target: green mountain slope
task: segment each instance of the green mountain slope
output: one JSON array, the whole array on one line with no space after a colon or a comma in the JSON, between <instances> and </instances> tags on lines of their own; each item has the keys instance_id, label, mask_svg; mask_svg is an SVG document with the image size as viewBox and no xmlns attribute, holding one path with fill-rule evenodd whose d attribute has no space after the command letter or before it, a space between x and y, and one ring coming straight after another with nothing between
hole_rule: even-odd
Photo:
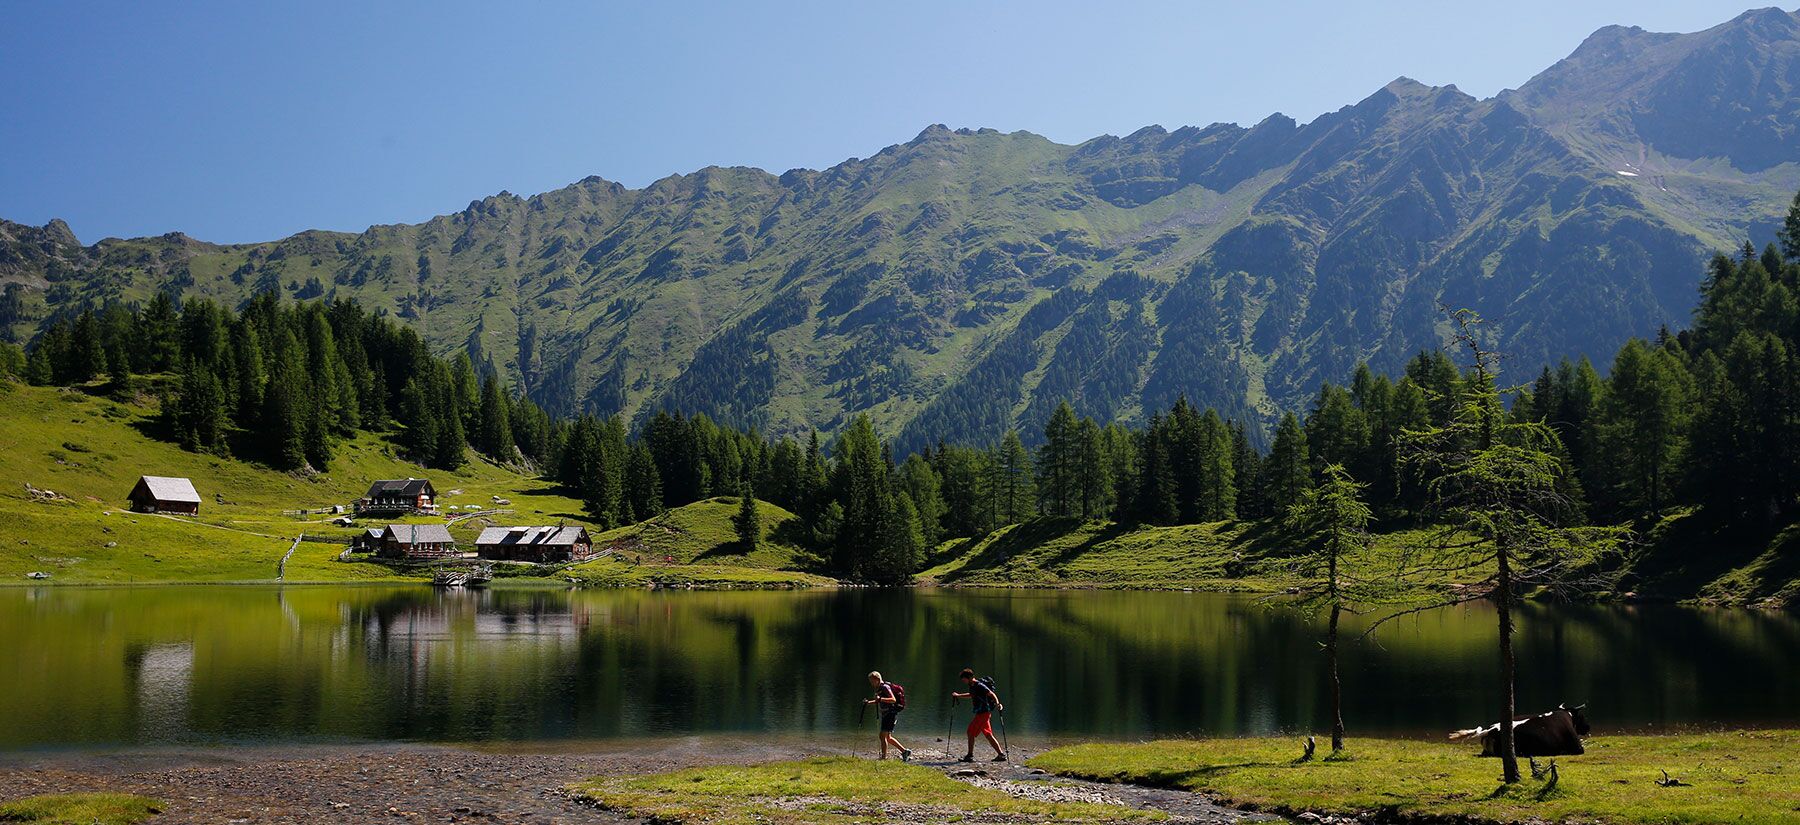
<instances>
[{"instance_id":1,"label":"green mountain slope","mask_svg":"<svg viewBox=\"0 0 1800 825\"><path fill-rule=\"evenodd\" d=\"M1623 338L1686 321L1704 256L1773 223L1800 180L1793 87L1800 26L1793 14L1769 9L1687 36L1608 28L1522 89L1487 100L1401 78L1362 101L1303 125L1278 114L1252 127L1152 128L1066 147L1032 134L930 127L911 141L820 171L707 168L635 190L595 178L526 199L505 192L418 225L375 226L360 234L308 232L270 243L222 246L174 235L82 245L60 221L41 228L0 222L0 280L17 285L0 305L0 327L25 338L46 318L105 300L140 300L160 289L234 303L259 290L350 298L415 323L442 352L466 348L553 410L643 415L668 407L783 432L834 428L864 410L906 450L940 438L980 441L1015 425L1034 431L1058 398L1098 417L1132 420L1183 395L1261 424L1277 409L1299 407L1322 379L1342 379L1359 359L1388 370L1440 338L1441 304L1476 308L1499 325L1501 349L1525 366L1565 355L1610 353Z\"/></svg>"}]
</instances>

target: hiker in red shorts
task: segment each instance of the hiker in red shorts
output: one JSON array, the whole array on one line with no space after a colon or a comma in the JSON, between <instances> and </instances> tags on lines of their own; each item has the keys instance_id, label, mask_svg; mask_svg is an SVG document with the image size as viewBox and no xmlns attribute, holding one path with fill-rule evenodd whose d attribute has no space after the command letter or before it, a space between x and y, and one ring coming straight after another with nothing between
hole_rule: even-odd
<instances>
[{"instance_id":1,"label":"hiker in red shorts","mask_svg":"<svg viewBox=\"0 0 1800 825\"><path fill-rule=\"evenodd\" d=\"M965 667L958 676L966 686L966 692L952 692L952 698L971 698L974 715L967 729L968 746L967 753L960 761L972 762L975 743L977 736L984 736L996 753L992 761L1003 762L1007 760L1007 755L994 735L991 722L991 712L1004 709L994 687L994 681L988 677L977 678L973 670Z\"/></svg>"}]
</instances>

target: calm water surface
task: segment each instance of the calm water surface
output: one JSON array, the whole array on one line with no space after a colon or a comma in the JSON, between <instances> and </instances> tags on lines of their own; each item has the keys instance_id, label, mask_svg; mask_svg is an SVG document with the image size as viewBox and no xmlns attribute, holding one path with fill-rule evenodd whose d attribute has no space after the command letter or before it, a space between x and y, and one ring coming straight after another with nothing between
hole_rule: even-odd
<instances>
[{"instance_id":1,"label":"calm water surface","mask_svg":"<svg viewBox=\"0 0 1800 825\"><path fill-rule=\"evenodd\" d=\"M964 664L998 676L1013 735L1107 737L1302 732L1322 727L1326 700L1314 618L1241 597L1202 594L1040 591L679 592L498 590L471 592L365 587L157 587L132 589L0 588L0 750L184 743L346 740L462 741L585 739L724 732L840 733L857 727L864 672L877 667L908 688L912 703L902 730L940 735L946 720L943 696ZM1595 725L1611 730L1723 725L1800 725L1800 617L1677 607L1533 606L1520 615L1521 708L1588 701ZM1345 652L1346 717L1354 731L1434 734L1490 717L1494 629L1491 610L1467 606L1404 619Z\"/></svg>"}]
</instances>

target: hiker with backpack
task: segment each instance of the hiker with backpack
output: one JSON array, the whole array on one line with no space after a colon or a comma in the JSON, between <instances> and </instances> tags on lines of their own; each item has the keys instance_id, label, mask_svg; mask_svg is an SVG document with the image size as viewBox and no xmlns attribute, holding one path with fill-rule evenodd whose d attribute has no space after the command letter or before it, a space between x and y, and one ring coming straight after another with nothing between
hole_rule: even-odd
<instances>
[{"instance_id":1,"label":"hiker with backpack","mask_svg":"<svg viewBox=\"0 0 1800 825\"><path fill-rule=\"evenodd\" d=\"M1000 742L996 739L991 722L991 716L994 711L1003 711L1004 707L999 698L992 677L977 677L971 668L963 668L958 677L965 684L966 692L955 692L951 693L952 699L971 698L974 715L967 729L968 748L965 756L959 761L972 762L976 738L983 735L996 753L992 761L999 762L1007 761L1007 755Z\"/></svg>"},{"instance_id":2,"label":"hiker with backpack","mask_svg":"<svg viewBox=\"0 0 1800 825\"><path fill-rule=\"evenodd\" d=\"M893 734L898 716L906 707L906 695L902 686L884 680L879 671L871 671L868 675L869 684L875 689L875 696L864 701L865 708L871 704L879 705L881 759L887 759L889 744L898 751L902 761L910 761L912 752L899 743Z\"/></svg>"}]
</instances>

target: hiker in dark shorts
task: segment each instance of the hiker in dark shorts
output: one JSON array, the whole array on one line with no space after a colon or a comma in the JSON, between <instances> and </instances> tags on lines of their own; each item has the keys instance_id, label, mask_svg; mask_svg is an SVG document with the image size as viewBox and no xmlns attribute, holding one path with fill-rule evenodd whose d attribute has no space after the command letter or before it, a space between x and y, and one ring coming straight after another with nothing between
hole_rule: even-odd
<instances>
[{"instance_id":1,"label":"hiker in dark shorts","mask_svg":"<svg viewBox=\"0 0 1800 825\"><path fill-rule=\"evenodd\" d=\"M993 762L1004 762L1008 758L999 741L995 738L991 722L991 712L1004 709L991 680L987 678L977 678L973 670L965 667L958 676L965 686L967 692L952 692L952 698L971 698L974 716L966 731L968 742L967 754L959 761L972 762L975 743L978 736L984 736L996 753Z\"/></svg>"},{"instance_id":2,"label":"hiker in dark shorts","mask_svg":"<svg viewBox=\"0 0 1800 825\"><path fill-rule=\"evenodd\" d=\"M865 704L875 704L879 705L881 759L887 759L889 744L898 751L902 761L910 761L912 752L899 743L893 735L898 716L905 708L903 689L884 680L879 671L871 671L868 675L869 682L876 692L873 698L865 700Z\"/></svg>"}]
</instances>

